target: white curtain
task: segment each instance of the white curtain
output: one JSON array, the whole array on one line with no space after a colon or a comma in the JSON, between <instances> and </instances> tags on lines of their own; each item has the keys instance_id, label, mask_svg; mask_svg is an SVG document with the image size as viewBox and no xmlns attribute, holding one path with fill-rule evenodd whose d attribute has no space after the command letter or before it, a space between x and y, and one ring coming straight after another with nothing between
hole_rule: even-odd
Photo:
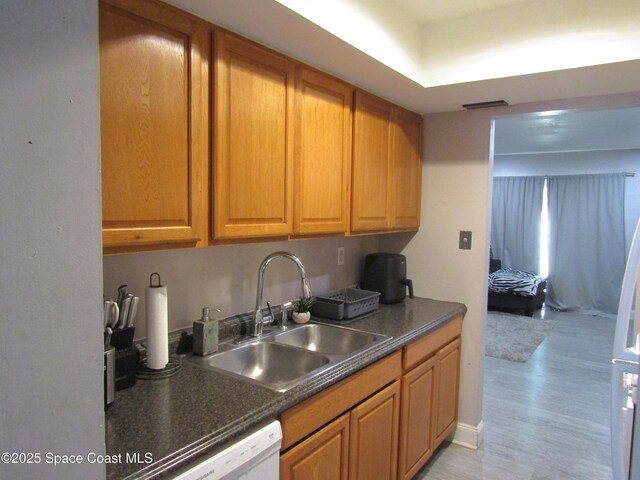
<instances>
[{"instance_id":1,"label":"white curtain","mask_svg":"<svg viewBox=\"0 0 640 480\"><path fill-rule=\"evenodd\" d=\"M546 303L553 308L591 314L616 314L625 263L624 209L624 174L597 174L548 177L548 202L550 237L549 242L549 261L550 269Z\"/></svg>"},{"instance_id":2,"label":"white curtain","mask_svg":"<svg viewBox=\"0 0 640 480\"><path fill-rule=\"evenodd\" d=\"M509 267L532 272L538 272L540 263L540 227L543 193L545 177L494 177L493 185L491 244L493 257L501 260L502 268Z\"/></svg>"}]
</instances>

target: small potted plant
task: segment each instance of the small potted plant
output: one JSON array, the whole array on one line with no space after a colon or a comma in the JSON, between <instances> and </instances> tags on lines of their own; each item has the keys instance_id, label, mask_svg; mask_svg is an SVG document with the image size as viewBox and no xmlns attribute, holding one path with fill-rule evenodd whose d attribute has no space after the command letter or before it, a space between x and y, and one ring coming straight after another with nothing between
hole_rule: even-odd
<instances>
[{"instance_id":1,"label":"small potted plant","mask_svg":"<svg viewBox=\"0 0 640 480\"><path fill-rule=\"evenodd\" d=\"M314 302L312 298L303 298L294 303L293 319L295 323L302 324L308 322L310 318L310 309Z\"/></svg>"}]
</instances>

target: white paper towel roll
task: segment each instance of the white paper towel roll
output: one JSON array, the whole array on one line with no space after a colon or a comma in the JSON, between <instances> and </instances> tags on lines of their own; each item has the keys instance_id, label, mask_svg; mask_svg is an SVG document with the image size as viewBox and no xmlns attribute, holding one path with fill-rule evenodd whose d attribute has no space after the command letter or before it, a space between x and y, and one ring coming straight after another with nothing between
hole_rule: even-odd
<instances>
[{"instance_id":1,"label":"white paper towel roll","mask_svg":"<svg viewBox=\"0 0 640 480\"><path fill-rule=\"evenodd\" d=\"M146 288L146 318L147 340L147 367L151 369L161 369L165 368L169 360L168 349L168 317L167 286L151 286Z\"/></svg>"}]
</instances>

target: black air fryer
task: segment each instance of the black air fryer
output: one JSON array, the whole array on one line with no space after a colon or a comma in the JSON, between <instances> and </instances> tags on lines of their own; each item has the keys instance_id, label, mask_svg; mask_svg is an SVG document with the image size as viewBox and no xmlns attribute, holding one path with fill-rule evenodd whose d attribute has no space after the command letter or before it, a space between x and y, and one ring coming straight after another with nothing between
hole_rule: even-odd
<instances>
[{"instance_id":1,"label":"black air fryer","mask_svg":"<svg viewBox=\"0 0 640 480\"><path fill-rule=\"evenodd\" d=\"M413 288L412 281L406 278L406 257L400 254L382 253L374 253L366 256L365 261L362 289L381 293L379 302L383 304L392 304L402 302L406 295L406 287L409 286L409 296L413 299Z\"/></svg>"}]
</instances>

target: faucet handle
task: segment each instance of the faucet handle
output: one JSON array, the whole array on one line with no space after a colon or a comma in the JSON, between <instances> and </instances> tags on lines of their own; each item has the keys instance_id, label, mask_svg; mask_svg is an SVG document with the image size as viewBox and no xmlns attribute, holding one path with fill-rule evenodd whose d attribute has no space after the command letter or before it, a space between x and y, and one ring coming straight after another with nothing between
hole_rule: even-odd
<instances>
[{"instance_id":1,"label":"faucet handle","mask_svg":"<svg viewBox=\"0 0 640 480\"><path fill-rule=\"evenodd\" d=\"M263 316L262 321L267 324L272 324L274 321L274 316L270 301L266 301L268 312L268 316Z\"/></svg>"}]
</instances>

